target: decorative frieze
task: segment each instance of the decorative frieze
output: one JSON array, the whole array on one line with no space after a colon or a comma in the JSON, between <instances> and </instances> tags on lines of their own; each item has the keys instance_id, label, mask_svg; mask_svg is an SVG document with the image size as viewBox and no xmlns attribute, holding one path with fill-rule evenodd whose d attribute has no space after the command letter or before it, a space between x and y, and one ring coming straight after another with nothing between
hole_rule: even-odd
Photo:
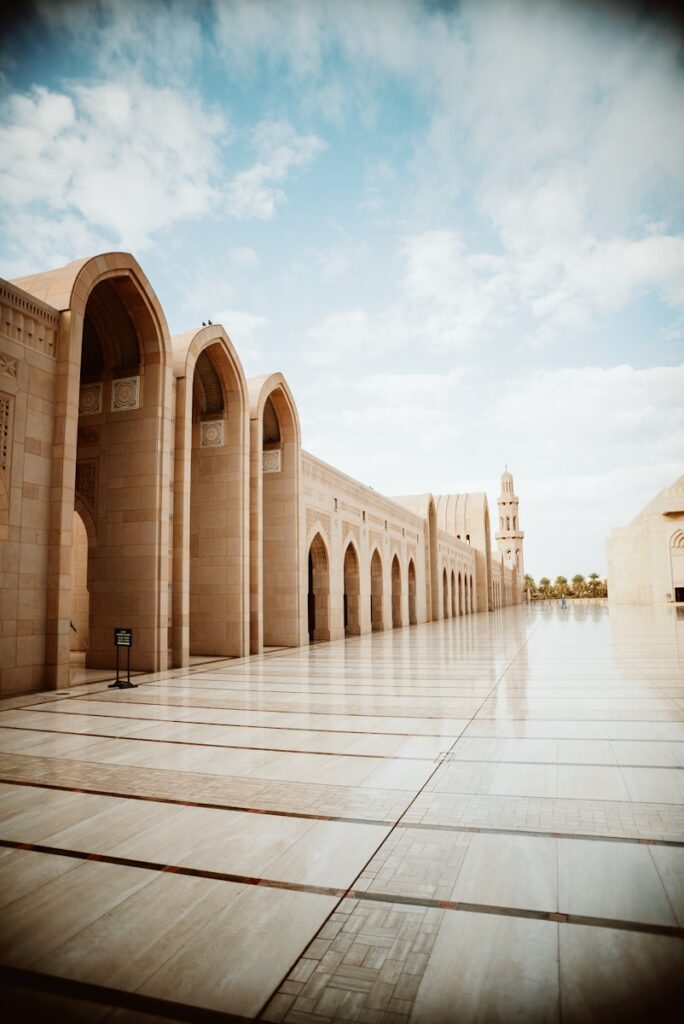
<instances>
[{"instance_id":1,"label":"decorative frieze","mask_svg":"<svg viewBox=\"0 0 684 1024\"><path fill-rule=\"evenodd\" d=\"M9 282L1 281L0 286L0 333L12 340L54 358L56 353L56 341L59 324L59 313L13 286Z\"/></svg>"},{"instance_id":2,"label":"decorative frieze","mask_svg":"<svg viewBox=\"0 0 684 1024\"><path fill-rule=\"evenodd\" d=\"M342 525L343 535L343 539L350 535L356 540L357 546L357 550L360 546L360 534L359 525L351 523L347 521L343 521Z\"/></svg>"},{"instance_id":3,"label":"decorative frieze","mask_svg":"<svg viewBox=\"0 0 684 1024\"><path fill-rule=\"evenodd\" d=\"M98 465L97 460L88 460L84 461L79 461L76 465L76 475L75 488L76 492L86 503L90 508L94 510L96 506L97 486L97 475Z\"/></svg>"},{"instance_id":4,"label":"decorative frieze","mask_svg":"<svg viewBox=\"0 0 684 1024\"><path fill-rule=\"evenodd\" d=\"M307 509L306 514L306 532L307 536L315 529L323 533L330 544L331 528L331 516L316 509Z\"/></svg>"},{"instance_id":5,"label":"decorative frieze","mask_svg":"<svg viewBox=\"0 0 684 1024\"><path fill-rule=\"evenodd\" d=\"M111 411L127 411L139 408L140 394L140 376L122 378L112 381Z\"/></svg>"},{"instance_id":6,"label":"decorative frieze","mask_svg":"<svg viewBox=\"0 0 684 1024\"><path fill-rule=\"evenodd\" d=\"M281 449L270 449L264 451L262 463L264 473L276 473L281 471L282 466L281 453Z\"/></svg>"},{"instance_id":7,"label":"decorative frieze","mask_svg":"<svg viewBox=\"0 0 684 1024\"><path fill-rule=\"evenodd\" d=\"M0 375L7 377L13 380L17 380L18 361L7 355L1 352L0 353Z\"/></svg>"},{"instance_id":8,"label":"decorative frieze","mask_svg":"<svg viewBox=\"0 0 684 1024\"><path fill-rule=\"evenodd\" d=\"M103 385L101 382L83 385L80 389L79 396L79 416L95 415L102 412L102 403Z\"/></svg>"},{"instance_id":9,"label":"decorative frieze","mask_svg":"<svg viewBox=\"0 0 684 1024\"><path fill-rule=\"evenodd\" d=\"M7 473L9 471L11 455L11 437L12 419L14 400L11 396L0 393L0 471Z\"/></svg>"},{"instance_id":10,"label":"decorative frieze","mask_svg":"<svg viewBox=\"0 0 684 1024\"><path fill-rule=\"evenodd\" d=\"M200 448L207 448L220 447L224 445L224 424L223 420L217 420L213 421L205 421L201 423L200 436Z\"/></svg>"}]
</instances>

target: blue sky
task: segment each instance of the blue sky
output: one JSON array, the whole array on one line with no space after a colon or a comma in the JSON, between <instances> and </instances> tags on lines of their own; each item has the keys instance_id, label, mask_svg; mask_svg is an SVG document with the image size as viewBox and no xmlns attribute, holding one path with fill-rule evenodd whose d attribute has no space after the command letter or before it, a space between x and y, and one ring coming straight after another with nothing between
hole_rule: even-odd
<instances>
[{"instance_id":1,"label":"blue sky","mask_svg":"<svg viewBox=\"0 0 684 1024\"><path fill-rule=\"evenodd\" d=\"M526 536L527 569L537 576L604 570L603 539L612 526L624 523L684 469L684 54L680 35L626 14L602 14L589 4L532 3L271 2L161 3L100 0L88 3L36 3L30 20L17 21L1 52L0 173L0 272L9 279L111 248L133 251L160 297L173 334L209 319L224 323L249 374L284 371L298 402L305 448L386 494L486 490L494 507L504 463L514 471Z\"/></svg>"}]
</instances>

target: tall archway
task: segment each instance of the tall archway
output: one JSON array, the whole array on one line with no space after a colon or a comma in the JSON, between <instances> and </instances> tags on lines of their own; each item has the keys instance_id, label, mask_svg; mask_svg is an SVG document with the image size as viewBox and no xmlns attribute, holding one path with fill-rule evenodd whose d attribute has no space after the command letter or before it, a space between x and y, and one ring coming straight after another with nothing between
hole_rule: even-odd
<instances>
[{"instance_id":1,"label":"tall archway","mask_svg":"<svg viewBox=\"0 0 684 1024\"><path fill-rule=\"evenodd\" d=\"M452 617L456 617L458 613L457 608L457 599L456 580L455 573L452 569L450 585L451 599L451 613Z\"/></svg>"},{"instance_id":2,"label":"tall archway","mask_svg":"<svg viewBox=\"0 0 684 1024\"><path fill-rule=\"evenodd\" d=\"M343 601L344 627L346 636L360 635L360 608L359 604L360 586L359 560L354 544L350 541L345 551L343 569L343 580L344 590Z\"/></svg>"},{"instance_id":3,"label":"tall archway","mask_svg":"<svg viewBox=\"0 0 684 1024\"><path fill-rule=\"evenodd\" d=\"M309 642L321 641L330 639L329 621L329 561L327 551L321 535L317 533L313 539L309 548L308 559L308 628Z\"/></svg>"},{"instance_id":4,"label":"tall archway","mask_svg":"<svg viewBox=\"0 0 684 1024\"><path fill-rule=\"evenodd\" d=\"M391 572L391 589L392 611L392 624L393 628L398 628L402 626L402 621L401 602L402 598L401 587L401 571L398 556L395 554L392 561Z\"/></svg>"},{"instance_id":5,"label":"tall archway","mask_svg":"<svg viewBox=\"0 0 684 1024\"><path fill-rule=\"evenodd\" d=\"M417 592L416 579L416 571L413 559L410 559L408 566L408 595L409 625L417 625L417 620L416 593Z\"/></svg>"},{"instance_id":6,"label":"tall archway","mask_svg":"<svg viewBox=\"0 0 684 1024\"><path fill-rule=\"evenodd\" d=\"M684 602L684 531L678 529L672 536L670 544L671 569L672 579L672 597L676 603L680 603Z\"/></svg>"},{"instance_id":7,"label":"tall archway","mask_svg":"<svg viewBox=\"0 0 684 1024\"><path fill-rule=\"evenodd\" d=\"M86 523L87 516L81 505L81 510L75 509L73 513L73 538L71 570L70 659L72 669L84 667L89 643L90 601L88 572L89 554L89 540L88 525L92 529L92 522Z\"/></svg>"},{"instance_id":8,"label":"tall archway","mask_svg":"<svg viewBox=\"0 0 684 1024\"><path fill-rule=\"evenodd\" d=\"M300 597L304 601L306 571L300 574L301 559L299 533L300 429L294 401L282 375L274 375L249 381L251 429L250 496L250 586L251 600L250 623L250 646L253 653L258 653L266 646L296 646L305 639L305 618L300 616Z\"/></svg>"},{"instance_id":9,"label":"tall archway","mask_svg":"<svg viewBox=\"0 0 684 1024\"><path fill-rule=\"evenodd\" d=\"M382 631L384 628L383 605L383 574L382 561L379 553L376 547L371 560L371 596L370 600L371 610L371 623L373 631Z\"/></svg>"},{"instance_id":10,"label":"tall archway","mask_svg":"<svg viewBox=\"0 0 684 1024\"><path fill-rule=\"evenodd\" d=\"M459 616L464 614L465 611L464 606L464 600L463 577L460 571L458 577L458 610Z\"/></svg>"},{"instance_id":11,"label":"tall archway","mask_svg":"<svg viewBox=\"0 0 684 1024\"><path fill-rule=\"evenodd\" d=\"M473 595L474 594L473 579L472 575L470 575L469 580L469 613L472 613L474 610Z\"/></svg>"},{"instance_id":12,"label":"tall archway","mask_svg":"<svg viewBox=\"0 0 684 1024\"><path fill-rule=\"evenodd\" d=\"M430 618L435 621L440 618L438 554L438 533L437 518L434 500L430 497L428 505L428 530L429 552L429 593L431 613Z\"/></svg>"},{"instance_id":13,"label":"tall archway","mask_svg":"<svg viewBox=\"0 0 684 1024\"><path fill-rule=\"evenodd\" d=\"M443 618L449 618L449 603L448 582L447 571L444 567L442 577L442 602Z\"/></svg>"}]
</instances>

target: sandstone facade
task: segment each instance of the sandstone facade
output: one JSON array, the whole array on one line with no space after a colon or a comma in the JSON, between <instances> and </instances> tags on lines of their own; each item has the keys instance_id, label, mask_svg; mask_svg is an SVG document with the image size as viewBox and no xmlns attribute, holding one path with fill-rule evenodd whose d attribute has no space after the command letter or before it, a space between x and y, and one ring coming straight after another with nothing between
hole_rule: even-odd
<instances>
[{"instance_id":1,"label":"sandstone facade","mask_svg":"<svg viewBox=\"0 0 684 1024\"><path fill-rule=\"evenodd\" d=\"M72 651L84 651L89 668L112 668L114 627L133 627L132 668L154 672L185 665L192 655L238 657L276 646L293 646L500 608L522 599L522 535L519 530L513 557L503 548L493 554L485 494L386 498L303 451L295 398L280 373L248 381L224 327L212 325L171 338L162 308L140 266L130 254L109 253L12 282L0 281L0 518L1 694L69 686Z\"/></svg>"}]
</instances>

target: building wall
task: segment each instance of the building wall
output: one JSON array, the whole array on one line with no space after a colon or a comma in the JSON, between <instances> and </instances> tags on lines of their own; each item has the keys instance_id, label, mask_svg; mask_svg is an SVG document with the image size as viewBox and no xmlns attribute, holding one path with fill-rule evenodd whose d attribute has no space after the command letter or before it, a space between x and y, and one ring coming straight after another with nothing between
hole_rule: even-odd
<instances>
[{"instance_id":1,"label":"building wall","mask_svg":"<svg viewBox=\"0 0 684 1024\"><path fill-rule=\"evenodd\" d=\"M0 695L69 685L71 651L85 652L88 666L110 668L114 665L113 626L133 627L132 668L158 671L187 664L191 653L240 656L273 645L295 646L313 640L328 640L484 611L494 606L491 579L497 580L496 607L518 601L514 572L492 560L485 495L385 497L303 451L295 400L280 373L248 382L223 327L212 325L170 340L164 314L143 272L130 254L110 253L12 283L0 283ZM207 353L220 381L224 405L201 405L206 383L196 364ZM134 368L116 359L127 343L133 345L140 361ZM93 331L103 362L93 364ZM271 437L274 411L280 434Z\"/></svg>"},{"instance_id":2,"label":"building wall","mask_svg":"<svg viewBox=\"0 0 684 1024\"><path fill-rule=\"evenodd\" d=\"M609 599L617 603L668 603L675 600L675 588L684 586L684 513L661 514L654 513L639 517L627 527L615 528L607 542L607 578Z\"/></svg>"}]
</instances>

